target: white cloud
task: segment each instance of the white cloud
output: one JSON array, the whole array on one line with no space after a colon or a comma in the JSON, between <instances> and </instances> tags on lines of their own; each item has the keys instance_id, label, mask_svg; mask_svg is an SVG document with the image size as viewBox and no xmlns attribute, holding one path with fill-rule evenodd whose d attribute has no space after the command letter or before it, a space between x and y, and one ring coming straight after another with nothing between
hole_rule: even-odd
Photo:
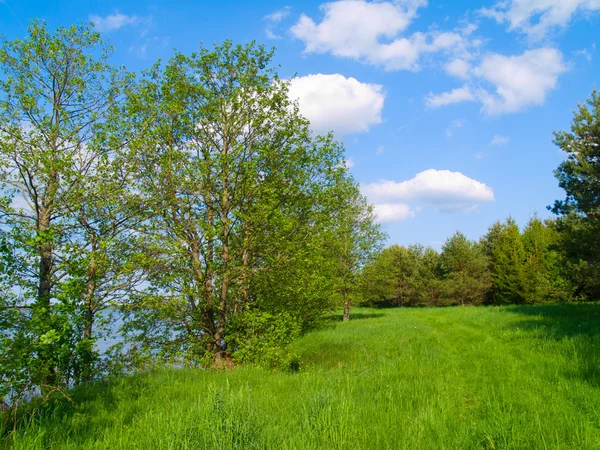
<instances>
[{"instance_id":1,"label":"white cloud","mask_svg":"<svg viewBox=\"0 0 600 450\"><path fill-rule=\"evenodd\" d=\"M319 134L331 131L337 134L348 134L368 131L371 126L381 123L381 113L383 108L385 96L382 86L376 84L362 83L352 77L347 78L340 74L315 74L291 79L289 91L290 98L298 101L300 111L311 123L312 129Z\"/></svg>"},{"instance_id":2,"label":"white cloud","mask_svg":"<svg viewBox=\"0 0 600 450\"><path fill-rule=\"evenodd\" d=\"M508 56L495 53L486 54L479 65L472 69L472 75L478 79L480 85L476 88L472 88L468 84L445 93L437 94L430 93L425 100L428 106L434 108L467 101L477 100L482 103L482 111L490 115L497 115L521 111L532 105L539 105L543 104L549 92L555 89L559 75L567 70L561 52L551 47L547 47L527 51L520 55ZM492 87L491 91L481 86L482 82L488 84Z\"/></svg>"},{"instance_id":3,"label":"white cloud","mask_svg":"<svg viewBox=\"0 0 600 450\"><path fill-rule=\"evenodd\" d=\"M282 38L283 37L273 32L271 28L267 27L265 30L265 33L268 39L273 40L278 40Z\"/></svg>"},{"instance_id":4,"label":"white cloud","mask_svg":"<svg viewBox=\"0 0 600 450\"><path fill-rule=\"evenodd\" d=\"M384 153L385 151L385 149L383 145L379 145L377 148L376 153L378 155L380 155Z\"/></svg>"},{"instance_id":5,"label":"white cloud","mask_svg":"<svg viewBox=\"0 0 600 450\"><path fill-rule=\"evenodd\" d=\"M495 88L495 94L490 94L486 91L482 91L481 98L484 110L489 114L500 114L520 111L531 105L543 105L548 92L555 89L559 75L567 70L562 60L562 54L554 48L539 48L541 49L530 50L518 56L508 56L492 53L485 56L481 64L476 71L477 75L492 84Z\"/></svg>"},{"instance_id":6,"label":"white cloud","mask_svg":"<svg viewBox=\"0 0 600 450\"><path fill-rule=\"evenodd\" d=\"M375 204L373 207L374 213L377 217L377 222L382 223L401 221L414 217L415 213L408 205L401 203L391 204L393 203L384 203L380 204Z\"/></svg>"},{"instance_id":7,"label":"white cloud","mask_svg":"<svg viewBox=\"0 0 600 450\"><path fill-rule=\"evenodd\" d=\"M355 163L353 159L351 158L347 158L344 163L344 166L348 169L350 169L355 166Z\"/></svg>"},{"instance_id":8,"label":"white cloud","mask_svg":"<svg viewBox=\"0 0 600 450\"><path fill-rule=\"evenodd\" d=\"M467 101L472 101L476 100L476 96L474 94L468 86L464 86L460 88L456 88L451 91L436 95L431 92L426 99L426 103L428 107L433 108L437 108L455 103L459 103Z\"/></svg>"},{"instance_id":9,"label":"white cloud","mask_svg":"<svg viewBox=\"0 0 600 450\"><path fill-rule=\"evenodd\" d=\"M500 135L495 135L490 143L490 145L502 146L503 145L507 144L510 140L508 137Z\"/></svg>"},{"instance_id":10,"label":"white cloud","mask_svg":"<svg viewBox=\"0 0 600 450\"><path fill-rule=\"evenodd\" d=\"M399 182L384 180L374 183L361 184L361 189L371 202L378 204L403 204L415 207L429 207L439 211L470 211L482 204L491 202L495 200L493 191L490 187L459 172L453 172L446 170L429 169L418 174L410 180Z\"/></svg>"},{"instance_id":11,"label":"white cloud","mask_svg":"<svg viewBox=\"0 0 600 450\"><path fill-rule=\"evenodd\" d=\"M417 15L418 8L427 5L427 0L384 2L370 2L362 0L343 0L322 4L320 8L325 15L320 23L303 14L291 30L292 35L305 43L305 53L330 53L335 56L356 59L375 65L379 65L388 70L418 70L420 55L441 52L456 53L460 51L464 52L469 44L461 33L432 31L426 33L418 32L406 37L400 35L410 24Z\"/></svg>"},{"instance_id":12,"label":"white cloud","mask_svg":"<svg viewBox=\"0 0 600 450\"><path fill-rule=\"evenodd\" d=\"M505 0L498 3L493 7L480 9L480 13L495 20L500 23L508 23L508 28L512 31L516 30L525 33L532 39L541 39L549 32L554 29L566 27L577 12L591 12L600 10L600 0Z\"/></svg>"},{"instance_id":13,"label":"white cloud","mask_svg":"<svg viewBox=\"0 0 600 450\"><path fill-rule=\"evenodd\" d=\"M270 24L265 28L265 33L268 39L275 40L281 39L281 36L277 34L273 30L273 28L290 14L291 8L290 6L286 6L265 16L264 19Z\"/></svg>"},{"instance_id":14,"label":"white cloud","mask_svg":"<svg viewBox=\"0 0 600 450\"><path fill-rule=\"evenodd\" d=\"M133 25L139 23L141 20L141 18L137 16L130 16L116 12L103 17L96 15L90 15L89 20L94 23L95 29L100 32L107 32L117 30L128 25Z\"/></svg>"},{"instance_id":15,"label":"white cloud","mask_svg":"<svg viewBox=\"0 0 600 450\"><path fill-rule=\"evenodd\" d=\"M449 75L464 79L469 78L469 73L470 67L469 63L463 59L457 58L447 63L444 67L445 70Z\"/></svg>"},{"instance_id":16,"label":"white cloud","mask_svg":"<svg viewBox=\"0 0 600 450\"><path fill-rule=\"evenodd\" d=\"M273 22L279 22L281 21L289 15L291 8L290 6L286 6L272 13L271 13L264 17L264 19Z\"/></svg>"}]
</instances>

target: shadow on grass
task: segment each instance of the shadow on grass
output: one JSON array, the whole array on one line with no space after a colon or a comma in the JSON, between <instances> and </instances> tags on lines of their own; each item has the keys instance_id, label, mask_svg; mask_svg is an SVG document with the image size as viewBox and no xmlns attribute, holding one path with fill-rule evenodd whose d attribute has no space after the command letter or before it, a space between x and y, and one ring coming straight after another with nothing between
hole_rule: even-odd
<instances>
[{"instance_id":1,"label":"shadow on grass","mask_svg":"<svg viewBox=\"0 0 600 450\"><path fill-rule=\"evenodd\" d=\"M350 321L357 320L370 319L383 317L384 315L383 313L379 313L375 312L371 313L364 313L358 312L360 313L351 313ZM328 315L327 320L331 322L339 322L343 321L343 313L337 313Z\"/></svg>"},{"instance_id":2,"label":"shadow on grass","mask_svg":"<svg viewBox=\"0 0 600 450\"><path fill-rule=\"evenodd\" d=\"M16 428L13 418L0 423L0 448L12 440L10 433L14 431L18 434L25 432L32 424L39 429L43 429L44 448L52 447L54 438L58 431L63 437L68 433L70 439L79 444L88 441L94 441L99 433L108 426L106 412L114 410L125 404L130 406L124 415L120 416L120 423L127 425L132 422L136 414L135 407L136 401L146 389L148 384L143 375L118 377L112 380L94 382L83 385L72 390L68 393L69 397L58 398L54 401L43 403L37 398L18 409L16 417ZM86 421L78 420L70 420L77 416L86 417ZM65 422L69 424L68 430L64 429Z\"/></svg>"},{"instance_id":3,"label":"shadow on grass","mask_svg":"<svg viewBox=\"0 0 600 450\"><path fill-rule=\"evenodd\" d=\"M558 304L531 306L510 306L506 310L520 316L520 320L512 325L535 334L537 339L542 339L565 343L564 349L568 352L573 365L569 375L583 380L595 386L600 388L600 303L564 303ZM565 344L568 339L569 345Z\"/></svg>"}]
</instances>

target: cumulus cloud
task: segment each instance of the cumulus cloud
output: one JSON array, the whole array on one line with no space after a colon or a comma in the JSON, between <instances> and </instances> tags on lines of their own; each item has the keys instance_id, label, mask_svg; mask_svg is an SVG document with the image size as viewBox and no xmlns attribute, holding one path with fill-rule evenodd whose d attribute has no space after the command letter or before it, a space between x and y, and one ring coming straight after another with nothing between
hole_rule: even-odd
<instances>
[{"instance_id":1,"label":"cumulus cloud","mask_svg":"<svg viewBox=\"0 0 600 450\"><path fill-rule=\"evenodd\" d=\"M456 88L448 92L437 94L430 93L425 101L428 107L432 108L436 108L462 102L476 100L476 96L471 90L469 86L464 86L460 88Z\"/></svg>"},{"instance_id":2,"label":"cumulus cloud","mask_svg":"<svg viewBox=\"0 0 600 450\"><path fill-rule=\"evenodd\" d=\"M107 32L114 31L129 25L134 25L140 23L142 19L136 15L130 16L116 12L106 16L90 15L89 19L94 25L96 30L100 32Z\"/></svg>"},{"instance_id":3,"label":"cumulus cloud","mask_svg":"<svg viewBox=\"0 0 600 450\"><path fill-rule=\"evenodd\" d=\"M305 53L330 53L336 56L354 59L381 66L388 70L418 70L420 55L441 52L452 52L465 51L469 44L466 40L464 33L431 31L426 33L417 32L407 36L400 36L417 15L418 8L427 5L427 0L398 1L394 2L370 2L362 0L342 0L323 4L319 7L323 13L323 18L320 24L304 14L290 30L293 36L305 42Z\"/></svg>"},{"instance_id":4,"label":"cumulus cloud","mask_svg":"<svg viewBox=\"0 0 600 450\"><path fill-rule=\"evenodd\" d=\"M482 15L493 19L500 23L507 23L509 30L523 32L533 39L541 39L549 32L554 29L566 27L575 15L577 13L591 12L600 10L600 0L503 0L491 8L484 8L479 11Z\"/></svg>"},{"instance_id":5,"label":"cumulus cloud","mask_svg":"<svg viewBox=\"0 0 600 450\"><path fill-rule=\"evenodd\" d=\"M377 218L377 222L382 223L401 221L414 217L415 213L407 204L399 203L394 204L392 203L383 203L373 205L373 211Z\"/></svg>"},{"instance_id":6,"label":"cumulus cloud","mask_svg":"<svg viewBox=\"0 0 600 450\"><path fill-rule=\"evenodd\" d=\"M428 207L438 211L457 212L471 211L482 204L495 201L493 190L490 187L459 172L452 172L448 170L441 170L429 169L418 174L412 179L400 182L385 180L374 183L361 184L361 190L375 206L380 205L389 205L382 209L389 218L390 205L407 205L415 210L424 207Z\"/></svg>"},{"instance_id":7,"label":"cumulus cloud","mask_svg":"<svg viewBox=\"0 0 600 450\"><path fill-rule=\"evenodd\" d=\"M558 76L567 70L562 60L562 53L553 48L541 48L527 51L521 55L515 56L506 56L493 53L486 56L476 71L477 75L492 84L495 88L495 94L490 94L486 91L482 91L481 100L485 111L490 114L498 114L516 112L522 110L531 105L539 105L543 104L548 93L556 88Z\"/></svg>"},{"instance_id":8,"label":"cumulus cloud","mask_svg":"<svg viewBox=\"0 0 600 450\"><path fill-rule=\"evenodd\" d=\"M347 78L340 74L314 74L292 79L290 84L289 91L290 98L298 101L300 111L311 123L312 130L318 133L325 133L331 131L340 135L368 131L371 126L381 123L381 117L385 96L382 85L362 83L352 77Z\"/></svg>"},{"instance_id":9,"label":"cumulus cloud","mask_svg":"<svg viewBox=\"0 0 600 450\"><path fill-rule=\"evenodd\" d=\"M490 143L490 145L502 146L503 145L507 144L510 140L508 137L500 135L495 135Z\"/></svg>"},{"instance_id":10,"label":"cumulus cloud","mask_svg":"<svg viewBox=\"0 0 600 450\"><path fill-rule=\"evenodd\" d=\"M521 111L532 105L539 105L543 104L549 92L556 88L558 77L567 70L561 52L554 48L548 47L525 51L522 55L507 56L495 53L489 53L485 55L479 65L472 69L472 74L480 84L477 88L472 88L468 85L440 94L430 94L425 100L429 107L435 108L461 102L477 100L482 103L482 111L490 115L497 115ZM491 87L489 90L482 86L485 82Z\"/></svg>"},{"instance_id":11,"label":"cumulus cloud","mask_svg":"<svg viewBox=\"0 0 600 450\"><path fill-rule=\"evenodd\" d=\"M445 70L449 75L464 79L469 78L470 64L463 59L456 58L446 64L444 67Z\"/></svg>"}]
</instances>

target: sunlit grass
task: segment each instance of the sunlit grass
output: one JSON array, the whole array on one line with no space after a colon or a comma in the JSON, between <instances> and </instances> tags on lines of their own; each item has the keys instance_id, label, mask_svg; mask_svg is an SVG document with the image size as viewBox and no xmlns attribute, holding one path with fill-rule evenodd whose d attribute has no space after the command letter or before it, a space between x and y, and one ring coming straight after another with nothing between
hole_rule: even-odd
<instances>
[{"instance_id":1,"label":"sunlit grass","mask_svg":"<svg viewBox=\"0 0 600 450\"><path fill-rule=\"evenodd\" d=\"M354 319L348 323L333 321L326 329L308 334L296 343L295 350L302 355L306 369L298 374L271 373L247 367L227 372L182 370L157 372L90 386L72 394L73 403L65 402L44 410L37 419L4 441L16 449L58 448L111 449L243 449L266 448L280 449L517 448L600 448L600 304L567 304L536 307L500 307L420 309L354 309Z\"/></svg>"}]
</instances>

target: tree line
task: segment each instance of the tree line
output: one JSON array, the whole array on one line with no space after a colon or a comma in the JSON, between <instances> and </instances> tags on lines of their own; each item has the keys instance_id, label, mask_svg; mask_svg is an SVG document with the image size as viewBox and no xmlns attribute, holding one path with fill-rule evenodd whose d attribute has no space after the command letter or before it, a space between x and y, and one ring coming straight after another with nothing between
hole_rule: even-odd
<instances>
[{"instance_id":1,"label":"tree line","mask_svg":"<svg viewBox=\"0 0 600 450\"><path fill-rule=\"evenodd\" d=\"M550 224L533 217L522 231L513 219L495 223L480 241L470 241L459 231L444 243L441 252L418 245L406 247L395 245L385 249L362 271L360 289L362 302L370 305L385 304L400 306L434 306L500 304L529 304L565 300L569 298L570 291L559 269L559 254L553 247L557 238L556 233Z\"/></svg>"},{"instance_id":2,"label":"tree line","mask_svg":"<svg viewBox=\"0 0 600 450\"><path fill-rule=\"evenodd\" d=\"M0 332L0 400L9 396L14 404L36 389L45 396L105 375L161 364L225 367L244 361L266 360L271 365L290 364L281 348L298 334L314 326L340 300L349 312L350 290L361 267L383 239L370 207L344 165L343 147L329 135L315 136L272 65L273 52L255 44L237 45L227 42L189 54L176 52L167 62L159 61L139 77L109 63L112 50L88 24L49 31L43 22L33 21L24 40L2 41L0 52ZM97 341L120 332L123 340L109 352L99 353Z\"/></svg>"},{"instance_id":3,"label":"tree line","mask_svg":"<svg viewBox=\"0 0 600 450\"><path fill-rule=\"evenodd\" d=\"M479 241L469 241L460 231L446 241L440 252L420 245L405 247L396 245L386 248L364 267L360 274L355 297L366 305L419 306L530 304L561 301L597 301L600 297L600 94L594 90L587 102L579 105L570 130L556 133L554 142L567 156L554 173L566 194L566 199L556 201L549 209L557 216L544 221L534 216L522 230L512 218L494 223Z\"/></svg>"}]
</instances>

